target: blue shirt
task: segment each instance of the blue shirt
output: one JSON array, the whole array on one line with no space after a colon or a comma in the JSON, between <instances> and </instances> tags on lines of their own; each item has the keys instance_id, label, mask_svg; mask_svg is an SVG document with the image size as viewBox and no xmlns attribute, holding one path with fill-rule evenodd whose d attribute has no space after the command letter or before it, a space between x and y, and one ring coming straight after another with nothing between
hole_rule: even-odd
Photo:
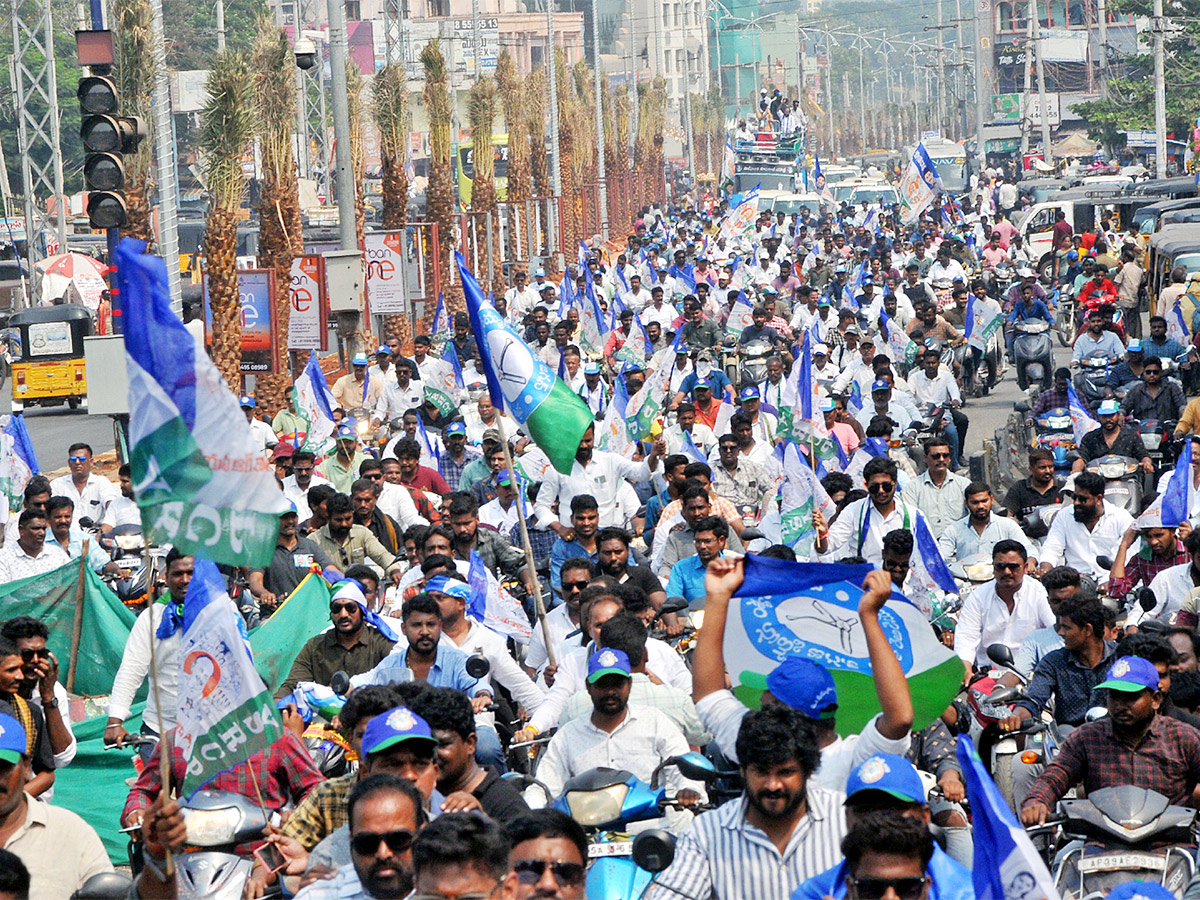
<instances>
[{"instance_id":1,"label":"blue shirt","mask_svg":"<svg viewBox=\"0 0 1200 900\"><path fill-rule=\"evenodd\" d=\"M559 536L551 547L550 555L551 586L554 591L561 592L561 567L565 561L574 557L580 557L589 559L594 563L599 564L598 545L597 540L597 552L593 553L588 551L577 541L565 541Z\"/></svg>"},{"instance_id":2,"label":"blue shirt","mask_svg":"<svg viewBox=\"0 0 1200 900\"><path fill-rule=\"evenodd\" d=\"M1042 319L1053 324L1053 320L1045 304L1040 300L1035 298L1027 310L1023 299L1015 304L1008 319L1010 323L1031 319Z\"/></svg>"},{"instance_id":3,"label":"blue shirt","mask_svg":"<svg viewBox=\"0 0 1200 900\"><path fill-rule=\"evenodd\" d=\"M1183 353L1185 348L1176 340L1168 337L1161 344L1149 338L1142 338L1143 358L1153 355L1165 359L1173 359ZM1196 327L1193 323L1193 332Z\"/></svg>"},{"instance_id":4,"label":"blue shirt","mask_svg":"<svg viewBox=\"0 0 1200 900\"><path fill-rule=\"evenodd\" d=\"M646 503L644 519L643 534L652 534L663 508L670 502L671 498L667 489L649 499Z\"/></svg>"},{"instance_id":5,"label":"blue shirt","mask_svg":"<svg viewBox=\"0 0 1200 900\"><path fill-rule=\"evenodd\" d=\"M666 588L667 598L682 597L690 603L706 598L705 583L706 566L700 562L698 555L693 555L675 563L672 569Z\"/></svg>"},{"instance_id":6,"label":"blue shirt","mask_svg":"<svg viewBox=\"0 0 1200 900\"><path fill-rule=\"evenodd\" d=\"M101 571L111 560L111 556L100 547L96 534L89 536L88 564L94 571ZM85 536L83 531L78 526L73 524L70 528L68 546L60 548L72 559L78 558L82 555L83 543ZM51 530L47 527L45 539L46 543L60 546Z\"/></svg>"},{"instance_id":7,"label":"blue shirt","mask_svg":"<svg viewBox=\"0 0 1200 900\"><path fill-rule=\"evenodd\" d=\"M732 391L732 384L725 374L715 366L704 379L699 378L695 372L690 373L682 380L679 389L686 397L691 398L694 386L702 380L710 385L715 399L719 399L726 390Z\"/></svg>"},{"instance_id":8,"label":"blue shirt","mask_svg":"<svg viewBox=\"0 0 1200 900\"><path fill-rule=\"evenodd\" d=\"M953 860L935 843L927 871L930 880L929 885L928 900L974 900L975 896L971 873L960 864ZM831 897L835 900L843 900L847 895L846 878L848 871L847 863L843 861L832 868L801 883L791 895L791 900L822 900L826 897Z\"/></svg>"},{"instance_id":9,"label":"blue shirt","mask_svg":"<svg viewBox=\"0 0 1200 900\"><path fill-rule=\"evenodd\" d=\"M435 660L428 673L427 683L432 686L452 688L473 697L483 693L490 695L491 690L487 682L472 678L467 672L465 666L468 656L460 650L447 646L447 641L439 641L437 648ZM390 675L399 675L398 670L407 670L408 645L394 651L386 657L369 672L363 682L369 684L391 684ZM400 680L405 680L401 674Z\"/></svg>"}]
</instances>

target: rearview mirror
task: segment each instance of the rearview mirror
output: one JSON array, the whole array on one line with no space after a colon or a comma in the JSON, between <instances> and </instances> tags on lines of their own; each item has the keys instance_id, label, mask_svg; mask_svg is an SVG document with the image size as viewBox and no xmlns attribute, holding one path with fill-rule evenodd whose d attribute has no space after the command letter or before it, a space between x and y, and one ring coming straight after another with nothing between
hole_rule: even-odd
<instances>
[{"instance_id":1,"label":"rearview mirror","mask_svg":"<svg viewBox=\"0 0 1200 900\"><path fill-rule=\"evenodd\" d=\"M710 760L698 752L692 751L685 754L669 758L663 765L675 765L679 772L686 778L696 781L708 781L715 780L717 774L715 768Z\"/></svg>"},{"instance_id":2,"label":"rearview mirror","mask_svg":"<svg viewBox=\"0 0 1200 900\"><path fill-rule=\"evenodd\" d=\"M1113 559L1105 555L1097 556L1097 564L1106 571L1111 570L1113 563Z\"/></svg>"},{"instance_id":3,"label":"rearview mirror","mask_svg":"<svg viewBox=\"0 0 1200 900\"><path fill-rule=\"evenodd\" d=\"M632 856L635 863L641 868L653 874L661 872L670 866L674 858L675 848L675 838L668 832L662 829L649 829L638 834L633 843Z\"/></svg>"},{"instance_id":4,"label":"rearview mirror","mask_svg":"<svg viewBox=\"0 0 1200 900\"><path fill-rule=\"evenodd\" d=\"M465 664L466 671L470 677L479 680L487 677L490 672L490 662L481 654L477 653L471 655L467 660Z\"/></svg>"},{"instance_id":5,"label":"rearview mirror","mask_svg":"<svg viewBox=\"0 0 1200 900\"><path fill-rule=\"evenodd\" d=\"M1151 588L1145 587L1138 592L1138 602L1143 611L1149 613L1157 606L1157 599Z\"/></svg>"},{"instance_id":6,"label":"rearview mirror","mask_svg":"<svg viewBox=\"0 0 1200 900\"><path fill-rule=\"evenodd\" d=\"M999 666L1010 669L1014 667L1014 661L1011 650L1006 644L1000 643L994 643L987 647L987 656L993 663Z\"/></svg>"},{"instance_id":7,"label":"rearview mirror","mask_svg":"<svg viewBox=\"0 0 1200 900\"><path fill-rule=\"evenodd\" d=\"M347 672L340 670L333 674L330 681L330 688L336 695L344 697L350 690L351 686L350 677Z\"/></svg>"}]
</instances>

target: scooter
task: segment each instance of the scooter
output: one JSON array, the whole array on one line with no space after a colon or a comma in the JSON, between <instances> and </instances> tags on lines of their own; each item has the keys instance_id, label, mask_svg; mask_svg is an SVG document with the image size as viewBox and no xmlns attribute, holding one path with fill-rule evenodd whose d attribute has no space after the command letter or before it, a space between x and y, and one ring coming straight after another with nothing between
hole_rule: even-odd
<instances>
[{"instance_id":1,"label":"scooter","mask_svg":"<svg viewBox=\"0 0 1200 900\"><path fill-rule=\"evenodd\" d=\"M1079 370L1074 377L1074 386L1080 400L1093 413L1106 396L1107 379L1114 362L1101 353L1084 358L1078 362Z\"/></svg>"},{"instance_id":2,"label":"scooter","mask_svg":"<svg viewBox=\"0 0 1200 900\"><path fill-rule=\"evenodd\" d=\"M1053 359L1053 349L1049 333L1050 324L1040 319L1027 319L1016 322L1013 354L1016 370L1018 385L1021 390L1032 390L1036 384L1038 391L1049 389L1052 385Z\"/></svg>"},{"instance_id":3,"label":"scooter","mask_svg":"<svg viewBox=\"0 0 1200 900\"><path fill-rule=\"evenodd\" d=\"M739 367L739 387L749 385L758 385L767 379L767 361L773 352L771 344L764 340L752 340L739 350L740 363Z\"/></svg>"},{"instance_id":4,"label":"scooter","mask_svg":"<svg viewBox=\"0 0 1200 900\"><path fill-rule=\"evenodd\" d=\"M1194 827L1197 811L1170 804L1167 798L1152 790L1131 785L1124 785L1096 790L1084 799L1063 800L1060 805L1062 833L1072 839L1056 856L1054 863L1054 882L1063 900L1080 900L1107 895L1116 886L1132 881L1147 881L1159 884L1180 898L1196 871Z\"/></svg>"},{"instance_id":5,"label":"scooter","mask_svg":"<svg viewBox=\"0 0 1200 900\"><path fill-rule=\"evenodd\" d=\"M1155 480L1165 471L1173 467L1177 454L1177 450L1174 435L1175 421L1146 420L1138 423L1139 435L1150 459L1154 465L1154 474Z\"/></svg>"},{"instance_id":6,"label":"scooter","mask_svg":"<svg viewBox=\"0 0 1200 900\"><path fill-rule=\"evenodd\" d=\"M659 785L661 773L667 766L674 766L687 778L708 783L717 779L718 773L710 760L695 752L667 758L655 769L649 785L627 771L600 767L580 774L566 782L561 796L554 801L553 807L569 815L589 832L589 853L590 865L586 888L586 900L635 900L642 897L653 881L654 875L666 868L673 858L674 839L666 830L650 829L634 839L618 830L632 823L660 818L666 808L681 808ZM710 805L700 805L695 809L708 809Z\"/></svg>"},{"instance_id":7,"label":"scooter","mask_svg":"<svg viewBox=\"0 0 1200 900\"><path fill-rule=\"evenodd\" d=\"M1086 470L1101 475L1105 480L1105 502L1127 511L1135 517L1143 511L1143 498L1146 493L1145 478L1139 462L1129 457L1112 454L1106 454L1087 463Z\"/></svg>"},{"instance_id":8,"label":"scooter","mask_svg":"<svg viewBox=\"0 0 1200 900\"><path fill-rule=\"evenodd\" d=\"M1034 448L1048 449L1054 455L1055 474L1063 479L1070 473L1071 467L1070 453L1076 449L1071 415L1068 409L1059 407L1048 411L1034 421L1035 429L1032 444Z\"/></svg>"},{"instance_id":9,"label":"scooter","mask_svg":"<svg viewBox=\"0 0 1200 900\"><path fill-rule=\"evenodd\" d=\"M227 791L201 790L181 807L188 834L188 847L175 860L180 896L204 897L208 900L239 900L252 871L254 859L235 854L234 847L262 839L266 834L268 822L259 806L247 797Z\"/></svg>"}]
</instances>

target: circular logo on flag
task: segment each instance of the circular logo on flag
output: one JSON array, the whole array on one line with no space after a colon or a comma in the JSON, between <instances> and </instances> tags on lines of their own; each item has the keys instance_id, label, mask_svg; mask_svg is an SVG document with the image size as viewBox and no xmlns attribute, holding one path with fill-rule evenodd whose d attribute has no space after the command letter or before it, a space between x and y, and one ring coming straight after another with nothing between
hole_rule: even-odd
<instances>
[{"instance_id":1,"label":"circular logo on flag","mask_svg":"<svg viewBox=\"0 0 1200 900\"><path fill-rule=\"evenodd\" d=\"M873 784L879 781L890 771L886 762L882 759L878 757L871 757L861 765L859 772L860 780L865 784Z\"/></svg>"},{"instance_id":2,"label":"circular logo on flag","mask_svg":"<svg viewBox=\"0 0 1200 900\"><path fill-rule=\"evenodd\" d=\"M610 650L604 650L599 657L599 663L604 667L611 667L617 663L617 659L614 652Z\"/></svg>"},{"instance_id":3,"label":"circular logo on flag","mask_svg":"<svg viewBox=\"0 0 1200 900\"><path fill-rule=\"evenodd\" d=\"M416 723L412 713L407 707L400 707L390 712L386 721L387 726L394 731L403 732L411 731L415 727Z\"/></svg>"},{"instance_id":4,"label":"circular logo on flag","mask_svg":"<svg viewBox=\"0 0 1200 900\"><path fill-rule=\"evenodd\" d=\"M1115 663L1111 671L1111 675L1118 678L1122 677L1130 671L1130 666L1126 660L1122 659Z\"/></svg>"}]
</instances>

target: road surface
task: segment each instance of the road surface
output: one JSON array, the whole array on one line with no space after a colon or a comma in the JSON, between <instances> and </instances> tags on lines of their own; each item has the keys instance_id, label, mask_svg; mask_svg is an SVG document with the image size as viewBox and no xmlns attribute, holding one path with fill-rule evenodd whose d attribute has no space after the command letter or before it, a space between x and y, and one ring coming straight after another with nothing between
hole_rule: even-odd
<instances>
[{"instance_id":1,"label":"road surface","mask_svg":"<svg viewBox=\"0 0 1200 900\"><path fill-rule=\"evenodd\" d=\"M41 470L51 470L67 466L67 448L76 441L88 442L96 455L115 448L112 420L107 416L89 416L85 410L72 410L64 404L60 406L47 408L31 407L25 410L26 426L32 440ZM11 381L8 381L0 393L0 410L7 412L11 410Z\"/></svg>"}]
</instances>

